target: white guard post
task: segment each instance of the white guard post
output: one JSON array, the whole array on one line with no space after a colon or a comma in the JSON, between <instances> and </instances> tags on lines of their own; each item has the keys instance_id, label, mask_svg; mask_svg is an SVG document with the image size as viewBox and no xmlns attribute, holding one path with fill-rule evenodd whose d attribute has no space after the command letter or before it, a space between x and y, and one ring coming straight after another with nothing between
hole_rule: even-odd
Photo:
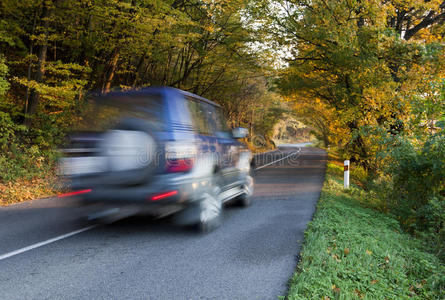
<instances>
[{"instance_id":1,"label":"white guard post","mask_svg":"<svg viewBox=\"0 0 445 300\"><path fill-rule=\"evenodd\" d=\"M345 160L344 163L344 188L349 188L349 170L350 162L349 160Z\"/></svg>"}]
</instances>

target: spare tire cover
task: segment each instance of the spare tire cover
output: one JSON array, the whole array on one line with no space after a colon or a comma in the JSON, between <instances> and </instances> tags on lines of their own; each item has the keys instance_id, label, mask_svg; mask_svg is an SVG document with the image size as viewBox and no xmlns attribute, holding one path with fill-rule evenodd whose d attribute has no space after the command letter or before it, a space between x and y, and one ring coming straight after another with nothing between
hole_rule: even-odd
<instances>
[{"instance_id":1,"label":"spare tire cover","mask_svg":"<svg viewBox=\"0 0 445 300\"><path fill-rule=\"evenodd\" d=\"M158 147L153 134L153 129L150 124L142 119L132 118L126 118L116 125L115 128L104 133L100 148L107 161L107 178L106 183L116 185L135 185L149 181L154 172L157 165L157 159L156 155Z\"/></svg>"}]
</instances>

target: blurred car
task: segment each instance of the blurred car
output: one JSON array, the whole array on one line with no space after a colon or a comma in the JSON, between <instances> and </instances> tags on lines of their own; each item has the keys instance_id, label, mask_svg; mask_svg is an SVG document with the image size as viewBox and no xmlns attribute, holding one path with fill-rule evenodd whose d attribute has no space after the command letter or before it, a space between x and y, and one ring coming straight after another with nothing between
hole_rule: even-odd
<instances>
[{"instance_id":1,"label":"blurred car","mask_svg":"<svg viewBox=\"0 0 445 300\"><path fill-rule=\"evenodd\" d=\"M174 214L175 222L185 225L196 224L201 231L206 232L212 230L221 224L224 203L232 200L242 206L249 206L254 185L252 154L239 139L246 137L248 131L243 128L228 129L222 109L218 104L193 94L177 89L165 87L159 87L123 92L114 92L94 98L94 105L87 109L83 119L84 127L70 137L69 145L63 149L64 156L60 161L60 173L67 181L72 192L65 195L80 197L85 203L100 203L108 205L117 211L146 211L160 217Z\"/></svg>"}]
</instances>

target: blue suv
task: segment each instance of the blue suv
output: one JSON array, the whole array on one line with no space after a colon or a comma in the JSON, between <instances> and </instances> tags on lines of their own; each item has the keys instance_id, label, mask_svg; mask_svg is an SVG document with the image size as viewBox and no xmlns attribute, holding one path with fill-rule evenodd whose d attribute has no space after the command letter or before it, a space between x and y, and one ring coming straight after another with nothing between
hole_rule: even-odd
<instances>
[{"instance_id":1,"label":"blue suv","mask_svg":"<svg viewBox=\"0 0 445 300\"><path fill-rule=\"evenodd\" d=\"M107 212L113 212L117 215L138 213L144 211L160 217L174 214L175 222L185 225L195 224L203 232L210 231L221 224L224 202L233 201L243 206L250 206L253 189L253 161L251 151L238 140L247 136L247 130L239 127L229 131L221 106L201 97L178 89L163 87L122 92L114 92L94 98L93 104L85 108L85 113L78 131L70 137L69 146L63 149L64 156L60 161L60 172L72 191L64 196L77 196L87 203L101 203L111 207Z\"/></svg>"}]
</instances>

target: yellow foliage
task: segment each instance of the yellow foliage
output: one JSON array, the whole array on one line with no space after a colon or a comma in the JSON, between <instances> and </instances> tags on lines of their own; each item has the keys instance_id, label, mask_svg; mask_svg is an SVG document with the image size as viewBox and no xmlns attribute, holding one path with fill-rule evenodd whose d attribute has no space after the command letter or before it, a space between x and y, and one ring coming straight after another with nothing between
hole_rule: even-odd
<instances>
[{"instance_id":1,"label":"yellow foliage","mask_svg":"<svg viewBox=\"0 0 445 300\"><path fill-rule=\"evenodd\" d=\"M24 201L55 196L60 190L60 184L57 180L56 175L48 175L43 178L35 178L28 180L20 179L16 181L12 182L4 183L0 183L0 206L3 206Z\"/></svg>"}]
</instances>

